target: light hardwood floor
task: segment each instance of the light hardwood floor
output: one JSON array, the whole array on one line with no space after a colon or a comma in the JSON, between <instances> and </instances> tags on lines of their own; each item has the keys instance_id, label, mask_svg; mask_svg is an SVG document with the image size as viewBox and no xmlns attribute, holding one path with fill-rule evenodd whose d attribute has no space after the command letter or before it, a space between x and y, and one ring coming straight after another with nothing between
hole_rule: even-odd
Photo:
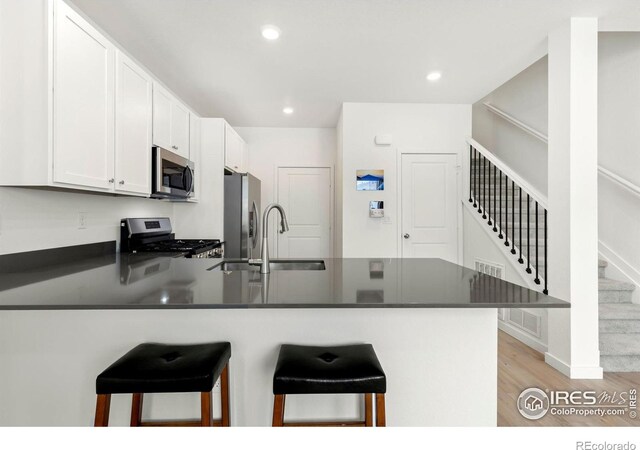
<instances>
[{"instance_id":1,"label":"light hardwood floor","mask_svg":"<svg viewBox=\"0 0 640 450\"><path fill-rule=\"evenodd\" d=\"M517 409L516 403L518 397L523 390L530 387L537 387L543 390L587 390L617 392L625 391L634 388L640 391L640 373L605 373L603 380L571 380L545 363L544 355L532 349L504 332L499 331L498 354L498 426L640 426L640 418L632 419L627 414L623 416L587 417L571 416L554 416L548 413L541 420L529 420L521 416Z\"/></svg>"}]
</instances>

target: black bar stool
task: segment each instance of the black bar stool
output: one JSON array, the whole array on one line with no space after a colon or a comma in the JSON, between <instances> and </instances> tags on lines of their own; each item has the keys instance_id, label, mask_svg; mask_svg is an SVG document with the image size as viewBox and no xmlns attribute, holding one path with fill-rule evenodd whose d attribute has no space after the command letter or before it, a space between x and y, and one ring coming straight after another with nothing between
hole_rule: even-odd
<instances>
[{"instance_id":1,"label":"black bar stool","mask_svg":"<svg viewBox=\"0 0 640 450\"><path fill-rule=\"evenodd\" d=\"M229 375L228 364L231 354L231 344L226 342L189 345L173 345L153 343L147 343L136 346L99 375L96 380L97 401L95 419L95 426L108 426L111 394L132 394L131 426L211 426L216 425L229 426ZM144 393L178 393L181 392L201 392L201 419L188 421L152 421L142 422L142 403ZM222 419L215 422L212 418L212 390L215 382L219 377L221 384L221 401Z\"/></svg>"},{"instance_id":2,"label":"black bar stool","mask_svg":"<svg viewBox=\"0 0 640 450\"><path fill-rule=\"evenodd\" d=\"M372 396L376 395L376 426L386 426L385 409L386 377L372 346L367 344L327 347L291 345L286 344L281 346L273 381L274 405L272 426L373 426ZM364 394L365 414L364 421L338 422L284 422L285 400L287 394L354 394Z\"/></svg>"}]
</instances>

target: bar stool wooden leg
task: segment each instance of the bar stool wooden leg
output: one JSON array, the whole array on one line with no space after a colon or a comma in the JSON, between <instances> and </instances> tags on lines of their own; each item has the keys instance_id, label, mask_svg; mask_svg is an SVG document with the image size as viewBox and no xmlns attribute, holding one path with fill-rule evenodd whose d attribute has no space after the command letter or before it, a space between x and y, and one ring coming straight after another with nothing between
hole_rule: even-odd
<instances>
[{"instance_id":1,"label":"bar stool wooden leg","mask_svg":"<svg viewBox=\"0 0 640 450\"><path fill-rule=\"evenodd\" d=\"M201 427L209 427L213 426L212 411L212 392L201 392Z\"/></svg>"},{"instance_id":2,"label":"bar stool wooden leg","mask_svg":"<svg viewBox=\"0 0 640 450\"><path fill-rule=\"evenodd\" d=\"M106 427L108 426L110 407L111 394L98 394L97 397L96 410L95 417L94 426L99 427Z\"/></svg>"},{"instance_id":3,"label":"bar stool wooden leg","mask_svg":"<svg viewBox=\"0 0 640 450\"><path fill-rule=\"evenodd\" d=\"M229 364L227 363L221 374L221 411L222 427L230 427L230 415L229 392Z\"/></svg>"},{"instance_id":4,"label":"bar stool wooden leg","mask_svg":"<svg viewBox=\"0 0 640 450\"><path fill-rule=\"evenodd\" d=\"M373 425L373 410L372 405L373 403L372 394L368 393L369 394L364 394L365 410L365 427L372 427Z\"/></svg>"},{"instance_id":5,"label":"bar stool wooden leg","mask_svg":"<svg viewBox=\"0 0 640 450\"><path fill-rule=\"evenodd\" d=\"M142 417L143 393L133 393L132 398L131 416L130 425L132 427L137 427L141 426Z\"/></svg>"},{"instance_id":6,"label":"bar stool wooden leg","mask_svg":"<svg viewBox=\"0 0 640 450\"><path fill-rule=\"evenodd\" d=\"M385 427L386 425L385 399L385 394L378 393L376 396L376 427Z\"/></svg>"},{"instance_id":7,"label":"bar stool wooden leg","mask_svg":"<svg viewBox=\"0 0 640 450\"><path fill-rule=\"evenodd\" d=\"M274 402L273 417L272 426L274 427L283 427L284 425L285 396L286 395L274 395Z\"/></svg>"}]
</instances>

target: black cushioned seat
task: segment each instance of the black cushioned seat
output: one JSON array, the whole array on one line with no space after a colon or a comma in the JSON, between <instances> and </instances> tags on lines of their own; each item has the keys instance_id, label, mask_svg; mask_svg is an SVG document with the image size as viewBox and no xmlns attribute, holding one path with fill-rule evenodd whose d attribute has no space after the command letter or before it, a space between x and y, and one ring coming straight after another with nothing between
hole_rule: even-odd
<instances>
[{"instance_id":1,"label":"black cushioned seat","mask_svg":"<svg viewBox=\"0 0 640 450\"><path fill-rule=\"evenodd\" d=\"M273 381L273 391L275 395L290 394L335 394L358 393L378 393L382 394L386 392L386 377L372 346L367 344L328 347L291 345L286 344L281 346Z\"/></svg>"},{"instance_id":2,"label":"black cushioned seat","mask_svg":"<svg viewBox=\"0 0 640 450\"><path fill-rule=\"evenodd\" d=\"M187 345L177 345L153 343L147 343L136 346L99 375L96 380L96 394L135 393L190 392L209 392L229 360L231 355L231 346L229 342Z\"/></svg>"}]
</instances>

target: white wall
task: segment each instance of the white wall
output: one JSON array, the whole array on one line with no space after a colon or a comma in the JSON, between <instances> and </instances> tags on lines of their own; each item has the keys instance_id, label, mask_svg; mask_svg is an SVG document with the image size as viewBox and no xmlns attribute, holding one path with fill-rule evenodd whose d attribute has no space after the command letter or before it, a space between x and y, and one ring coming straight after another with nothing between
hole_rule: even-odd
<instances>
[{"instance_id":1,"label":"white wall","mask_svg":"<svg viewBox=\"0 0 640 450\"><path fill-rule=\"evenodd\" d=\"M599 86L598 163L607 169L639 186L640 186L640 152L638 148L640 138L640 33L616 33L599 33ZM618 263L626 276L631 278L636 284L640 284L640 197L634 195L600 175L598 191L598 212L599 238L614 254L606 253L612 263ZM612 266L607 269L607 277L620 278ZM638 290L635 301L638 301Z\"/></svg>"},{"instance_id":2,"label":"white wall","mask_svg":"<svg viewBox=\"0 0 640 450\"><path fill-rule=\"evenodd\" d=\"M261 180L261 197L262 209L270 203L276 201L277 194L276 177L278 167L329 167L334 174L336 155L336 129L330 128L281 128L255 127L237 127L236 130L247 143L249 151L249 172ZM271 233L269 247L274 256L277 246L273 243L276 227L270 224ZM272 221L276 219L274 214Z\"/></svg>"},{"instance_id":3,"label":"white wall","mask_svg":"<svg viewBox=\"0 0 640 450\"><path fill-rule=\"evenodd\" d=\"M425 153L462 152L465 148L465 137L471 134L471 105L421 104L382 104L344 103L342 114L342 185L343 217L342 221L343 257L400 257L398 245L400 210L398 203L397 154L404 150L418 150ZM356 191L356 173L357 169L383 169L385 173L385 191ZM385 208L385 219L371 219L367 213L370 200L383 200ZM392 146L375 146L374 139L377 134L393 134Z\"/></svg>"},{"instance_id":4,"label":"white wall","mask_svg":"<svg viewBox=\"0 0 640 450\"><path fill-rule=\"evenodd\" d=\"M150 216L173 217L173 205L168 202L150 199L127 197L118 197L69 192L24 188L16 188L0 187L0 254L4 254L114 240L119 240L120 226L120 219L128 217L146 217ZM80 212L87 213L86 229L78 229Z\"/></svg>"},{"instance_id":5,"label":"white wall","mask_svg":"<svg viewBox=\"0 0 640 450\"><path fill-rule=\"evenodd\" d=\"M336 200L335 203L336 212L335 216L334 239L334 257L338 258L343 256L343 176L344 172L343 167L343 114L341 108L340 116L336 128L336 144L335 193Z\"/></svg>"},{"instance_id":6,"label":"white wall","mask_svg":"<svg viewBox=\"0 0 640 450\"><path fill-rule=\"evenodd\" d=\"M488 102L542 133L547 134L548 124L547 92L548 88L548 59L544 57L480 100L473 105L473 138L496 155L540 192L547 194L547 145L487 110L483 103Z\"/></svg>"}]
</instances>

